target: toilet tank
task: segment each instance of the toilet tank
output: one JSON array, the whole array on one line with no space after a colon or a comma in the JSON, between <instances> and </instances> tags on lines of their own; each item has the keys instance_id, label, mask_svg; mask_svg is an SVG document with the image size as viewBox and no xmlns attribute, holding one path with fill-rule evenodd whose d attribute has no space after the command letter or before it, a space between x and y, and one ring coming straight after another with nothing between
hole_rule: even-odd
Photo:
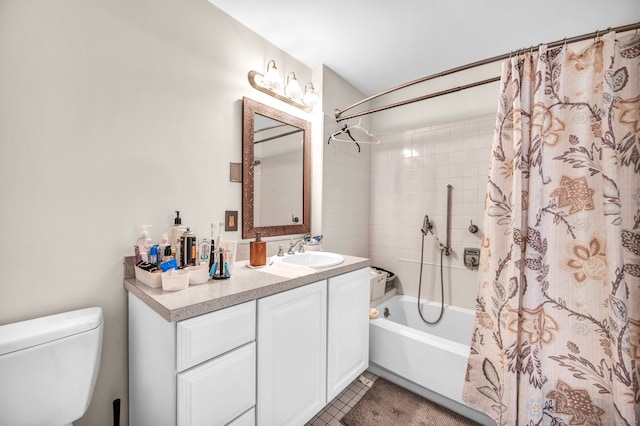
<instances>
[{"instance_id":1,"label":"toilet tank","mask_svg":"<svg viewBox=\"0 0 640 426\"><path fill-rule=\"evenodd\" d=\"M25 425L66 425L80 418L87 411L98 374L101 354L103 319L101 307L93 307L0 326L0 425L20 426Z\"/></svg>"}]
</instances>

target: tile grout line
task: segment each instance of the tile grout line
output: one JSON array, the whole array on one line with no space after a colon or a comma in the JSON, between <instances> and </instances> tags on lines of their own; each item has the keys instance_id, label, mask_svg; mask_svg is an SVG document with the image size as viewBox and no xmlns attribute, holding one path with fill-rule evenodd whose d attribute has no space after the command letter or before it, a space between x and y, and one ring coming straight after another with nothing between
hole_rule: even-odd
<instances>
[{"instance_id":1,"label":"tile grout line","mask_svg":"<svg viewBox=\"0 0 640 426\"><path fill-rule=\"evenodd\" d=\"M379 377L368 371L365 371L349 385L346 389L341 392L308 422L305 426L340 426L343 424L340 421L362 398Z\"/></svg>"}]
</instances>

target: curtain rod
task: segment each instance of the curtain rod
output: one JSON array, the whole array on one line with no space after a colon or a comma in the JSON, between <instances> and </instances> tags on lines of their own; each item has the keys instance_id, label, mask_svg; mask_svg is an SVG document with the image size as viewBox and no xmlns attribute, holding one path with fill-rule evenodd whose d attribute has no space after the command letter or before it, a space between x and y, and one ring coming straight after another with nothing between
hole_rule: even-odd
<instances>
[{"instance_id":1,"label":"curtain rod","mask_svg":"<svg viewBox=\"0 0 640 426\"><path fill-rule=\"evenodd\" d=\"M418 79L392 88L366 98L341 110L336 108L335 113L335 117L337 122L409 104L468 89L474 87L490 83L499 81L501 77L495 77L461 86L403 101L344 116L343 114L355 107L377 98L408 87L440 77L456 73L465 70L505 60L513 56L514 51L510 53L492 57L447 70ZM598 31L548 43L547 46L551 48L569 43L573 43L599 37L610 31L623 32L640 29L640 21L632 24L607 29L604 31Z\"/></svg>"}]
</instances>

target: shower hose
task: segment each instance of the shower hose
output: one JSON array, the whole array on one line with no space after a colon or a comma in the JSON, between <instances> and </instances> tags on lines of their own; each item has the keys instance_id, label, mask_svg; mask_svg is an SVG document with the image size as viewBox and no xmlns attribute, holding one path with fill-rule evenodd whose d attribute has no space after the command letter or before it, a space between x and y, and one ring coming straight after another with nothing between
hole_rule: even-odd
<instances>
[{"instance_id":1,"label":"shower hose","mask_svg":"<svg viewBox=\"0 0 640 426\"><path fill-rule=\"evenodd\" d=\"M418 290L418 300L417 304L418 312L422 320L426 323L432 325L437 323L441 320L444 310L444 294L443 271L443 257L446 247L441 247L440 256L440 273L441 295L440 313L435 321L428 321L423 315L421 308L421 293L422 283L423 269L424 247L424 240L427 232L425 232L423 227L422 240L420 262L419 285Z\"/></svg>"}]
</instances>

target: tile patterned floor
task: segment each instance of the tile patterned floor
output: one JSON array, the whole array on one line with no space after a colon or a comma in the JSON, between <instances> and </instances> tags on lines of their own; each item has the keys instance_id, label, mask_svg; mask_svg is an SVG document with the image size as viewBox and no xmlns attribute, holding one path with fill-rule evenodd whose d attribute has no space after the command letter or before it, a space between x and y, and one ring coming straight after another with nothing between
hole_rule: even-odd
<instances>
[{"instance_id":1,"label":"tile patterned floor","mask_svg":"<svg viewBox=\"0 0 640 426\"><path fill-rule=\"evenodd\" d=\"M357 402L361 399L378 377L366 370L360 377L356 379L342 392L310 420L305 426L340 426L343 424L340 421L349 410L355 406ZM369 381L368 386L359 379L363 377Z\"/></svg>"}]
</instances>

